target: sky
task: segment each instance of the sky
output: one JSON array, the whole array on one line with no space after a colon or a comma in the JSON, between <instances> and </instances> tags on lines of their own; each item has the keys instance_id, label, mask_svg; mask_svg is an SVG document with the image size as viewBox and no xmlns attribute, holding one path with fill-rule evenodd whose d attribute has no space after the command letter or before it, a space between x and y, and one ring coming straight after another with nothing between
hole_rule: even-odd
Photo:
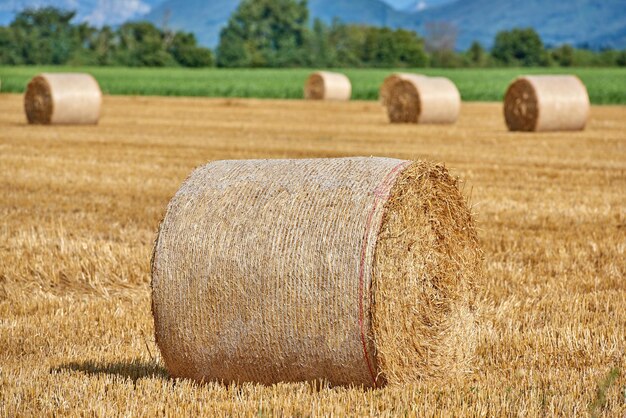
<instances>
[{"instance_id":1,"label":"sky","mask_svg":"<svg viewBox=\"0 0 626 418\"><path fill-rule=\"evenodd\" d=\"M95 26L100 26L104 24L113 25L120 24L130 19L136 18L148 13L153 6L161 2L163 0L0 0L0 24L8 24L12 19L14 13L28 7L34 8L51 5L64 9L79 10L77 21L86 21ZM453 0L381 0L398 9L403 9L410 7L414 10L420 10L424 8L452 2Z\"/></svg>"},{"instance_id":2,"label":"sky","mask_svg":"<svg viewBox=\"0 0 626 418\"><path fill-rule=\"evenodd\" d=\"M409 8L409 7L413 10L422 10L426 8L453 2L455 0L382 0L393 7L397 9L402 10Z\"/></svg>"},{"instance_id":3,"label":"sky","mask_svg":"<svg viewBox=\"0 0 626 418\"><path fill-rule=\"evenodd\" d=\"M150 11L152 2L153 5L157 1L153 0L0 0L0 24L5 24L9 22L14 12L22 10L27 7L34 8L51 5L62 9L79 10L80 12L77 17L79 21L87 21L93 25L100 26L104 24L116 25L125 22L126 20L140 16Z\"/></svg>"}]
</instances>

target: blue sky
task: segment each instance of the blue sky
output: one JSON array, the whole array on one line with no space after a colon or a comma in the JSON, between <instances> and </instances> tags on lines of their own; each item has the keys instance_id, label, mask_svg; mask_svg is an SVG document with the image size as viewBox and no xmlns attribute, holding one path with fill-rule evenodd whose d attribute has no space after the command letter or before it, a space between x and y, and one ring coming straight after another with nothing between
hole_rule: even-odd
<instances>
[{"instance_id":1,"label":"blue sky","mask_svg":"<svg viewBox=\"0 0 626 418\"><path fill-rule=\"evenodd\" d=\"M148 13L153 6L161 2L163 0L0 0L0 24L6 24L10 22L14 13L28 7L38 7L52 5L65 9L73 9L79 12L77 17L79 21L87 21L92 24L98 26L105 24L114 25L122 23L127 20L139 17ZM403 9L409 7L416 10L454 1L455 0L383 0L394 8Z\"/></svg>"}]
</instances>

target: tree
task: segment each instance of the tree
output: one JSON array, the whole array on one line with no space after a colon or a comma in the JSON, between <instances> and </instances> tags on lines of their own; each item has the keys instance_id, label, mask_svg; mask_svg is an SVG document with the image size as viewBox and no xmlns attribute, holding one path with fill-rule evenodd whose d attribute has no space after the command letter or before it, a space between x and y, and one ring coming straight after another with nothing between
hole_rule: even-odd
<instances>
[{"instance_id":1,"label":"tree","mask_svg":"<svg viewBox=\"0 0 626 418\"><path fill-rule=\"evenodd\" d=\"M163 33L151 23L147 22L133 22L124 24L118 29L119 43L119 47L116 53L116 61L127 66L146 66L159 67L171 65L175 65L175 61L171 55L166 51L163 41Z\"/></svg>"},{"instance_id":2,"label":"tree","mask_svg":"<svg viewBox=\"0 0 626 418\"><path fill-rule=\"evenodd\" d=\"M418 36L416 32L401 29L395 30L394 42L397 44L398 48L397 66L416 67L425 67L428 63L428 57L425 51L423 39Z\"/></svg>"},{"instance_id":3,"label":"tree","mask_svg":"<svg viewBox=\"0 0 626 418\"><path fill-rule=\"evenodd\" d=\"M574 61L574 49L571 45L565 44L560 47L553 50L552 53L552 57L560 66L565 67L569 67L573 65Z\"/></svg>"},{"instance_id":4,"label":"tree","mask_svg":"<svg viewBox=\"0 0 626 418\"><path fill-rule=\"evenodd\" d=\"M508 31L502 31L497 33L491 55L501 64L516 66L536 66L548 64L548 57L541 39L537 32L530 27L525 29L515 29Z\"/></svg>"},{"instance_id":5,"label":"tree","mask_svg":"<svg viewBox=\"0 0 626 418\"><path fill-rule=\"evenodd\" d=\"M210 49L197 46L197 42L194 35L191 33L178 32L172 37L171 44L168 50L179 64L186 67L204 67L211 66L213 60L211 51Z\"/></svg>"},{"instance_id":6,"label":"tree","mask_svg":"<svg viewBox=\"0 0 626 418\"><path fill-rule=\"evenodd\" d=\"M274 67L303 65L307 63L308 10L306 0L243 0L231 17L227 25L220 34L220 42L217 49L218 65L225 67Z\"/></svg>"},{"instance_id":7,"label":"tree","mask_svg":"<svg viewBox=\"0 0 626 418\"><path fill-rule=\"evenodd\" d=\"M18 65L23 64L23 59L21 54L17 47L17 41L14 34L14 31L9 28L4 27L0 27L0 64Z\"/></svg>"},{"instance_id":8,"label":"tree","mask_svg":"<svg viewBox=\"0 0 626 418\"><path fill-rule=\"evenodd\" d=\"M309 40L310 56L310 60L311 64L322 67L328 67L335 66L336 58L335 49L330 44L330 29L325 23L318 18L315 18L313 25L313 29Z\"/></svg>"},{"instance_id":9,"label":"tree","mask_svg":"<svg viewBox=\"0 0 626 418\"><path fill-rule=\"evenodd\" d=\"M27 9L17 14L14 20L10 25L16 45L16 51L22 58L23 64L63 64L69 59L75 49L81 46L81 35L78 29L69 22L76 16L74 11L65 11L52 7L47 7L39 9Z\"/></svg>"},{"instance_id":10,"label":"tree","mask_svg":"<svg viewBox=\"0 0 626 418\"><path fill-rule=\"evenodd\" d=\"M474 41L471 45L466 54L469 65L473 67L482 67L486 65L488 60L487 54L482 45L478 41Z\"/></svg>"},{"instance_id":11,"label":"tree","mask_svg":"<svg viewBox=\"0 0 626 418\"><path fill-rule=\"evenodd\" d=\"M456 46L456 42L458 33L456 26L452 23L444 21L438 22L429 22L425 24L425 47L428 52L449 51L453 51Z\"/></svg>"}]
</instances>

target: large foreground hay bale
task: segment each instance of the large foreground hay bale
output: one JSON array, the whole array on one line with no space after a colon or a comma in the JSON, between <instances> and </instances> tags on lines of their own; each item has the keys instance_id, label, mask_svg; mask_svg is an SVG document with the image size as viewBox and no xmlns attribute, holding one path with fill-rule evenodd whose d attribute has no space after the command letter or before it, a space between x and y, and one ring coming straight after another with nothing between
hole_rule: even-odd
<instances>
[{"instance_id":1,"label":"large foreground hay bale","mask_svg":"<svg viewBox=\"0 0 626 418\"><path fill-rule=\"evenodd\" d=\"M455 180L442 165L382 158L347 158L341 159L216 161L200 168L188 178L170 202L155 245L152 263L152 302L156 340L170 375L199 381L252 382L266 383L327 379L330 383L372 386L431 378L447 378L467 370L475 339L474 312L469 299L482 262L473 219Z\"/></svg>"},{"instance_id":2,"label":"large foreground hay bale","mask_svg":"<svg viewBox=\"0 0 626 418\"><path fill-rule=\"evenodd\" d=\"M392 123L403 123L448 124L455 123L460 113L461 99L459 92L453 82L446 78L440 77L433 77L416 76L412 77L405 77L394 84L390 91L387 103L387 110L389 118Z\"/></svg>"},{"instance_id":3,"label":"large foreground hay bale","mask_svg":"<svg viewBox=\"0 0 626 418\"><path fill-rule=\"evenodd\" d=\"M396 84L400 81L405 79L409 79L413 77L424 77L423 75L410 73L394 73L387 77L386 77L381 86L379 92L379 100L384 106L388 106L391 91Z\"/></svg>"},{"instance_id":4,"label":"large foreground hay bale","mask_svg":"<svg viewBox=\"0 0 626 418\"><path fill-rule=\"evenodd\" d=\"M24 101L26 115L29 123L34 124L96 124L99 120L102 97L101 90L96 80L90 74L76 73L42 73L31 80L27 86Z\"/></svg>"},{"instance_id":5,"label":"large foreground hay bale","mask_svg":"<svg viewBox=\"0 0 626 418\"><path fill-rule=\"evenodd\" d=\"M310 75L305 83L304 92L305 99L314 100L350 100L352 89L350 81L347 76L339 73L320 71Z\"/></svg>"},{"instance_id":6,"label":"large foreground hay bale","mask_svg":"<svg viewBox=\"0 0 626 418\"><path fill-rule=\"evenodd\" d=\"M543 131L566 130L580 130L584 129L588 117L590 105L586 88L578 77L566 75L545 75L543 76L524 76L516 79L508 87L504 100L504 114L507 126L512 131Z\"/></svg>"}]
</instances>

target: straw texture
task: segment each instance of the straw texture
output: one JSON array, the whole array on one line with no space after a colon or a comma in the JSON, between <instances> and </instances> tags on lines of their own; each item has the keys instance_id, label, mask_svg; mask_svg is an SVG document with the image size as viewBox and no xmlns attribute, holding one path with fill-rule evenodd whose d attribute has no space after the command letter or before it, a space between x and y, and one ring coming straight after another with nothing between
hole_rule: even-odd
<instances>
[{"instance_id":1,"label":"straw texture","mask_svg":"<svg viewBox=\"0 0 626 418\"><path fill-rule=\"evenodd\" d=\"M425 77L419 74L405 73L394 73L387 77L386 77L381 86L379 92L379 99L381 103L386 107L389 103L390 95L393 88L398 82L404 79L408 79L414 77Z\"/></svg>"},{"instance_id":2,"label":"straw texture","mask_svg":"<svg viewBox=\"0 0 626 418\"><path fill-rule=\"evenodd\" d=\"M404 77L396 82L391 89L387 103L387 110L389 118L392 123L451 124L456 122L460 112L461 100L459 92L455 85L449 79L438 77L412 76L414 77Z\"/></svg>"},{"instance_id":3,"label":"straw texture","mask_svg":"<svg viewBox=\"0 0 626 418\"><path fill-rule=\"evenodd\" d=\"M28 84L24 99L25 112L29 123L34 124L96 124L99 120L102 97L98 83L91 75L79 73L42 73L31 80Z\"/></svg>"},{"instance_id":4,"label":"straw texture","mask_svg":"<svg viewBox=\"0 0 626 418\"><path fill-rule=\"evenodd\" d=\"M314 73L309 76L305 84L304 91L304 95L305 99L314 100L336 100L345 101L350 100L352 89L350 81L345 75L333 72L320 71Z\"/></svg>"},{"instance_id":5,"label":"straw texture","mask_svg":"<svg viewBox=\"0 0 626 418\"><path fill-rule=\"evenodd\" d=\"M473 220L454 180L441 165L384 158L348 158L340 159L217 161L195 170L169 203L155 246L152 263L152 290L156 340L170 375L205 381L270 383L324 379L336 385L378 386L426 378L448 377L467 368L475 338L473 312L468 299L481 264Z\"/></svg>"},{"instance_id":6,"label":"straw texture","mask_svg":"<svg viewBox=\"0 0 626 418\"><path fill-rule=\"evenodd\" d=\"M586 88L580 79L575 76L565 76L546 75L542 76L523 76L511 83L507 90L504 100L504 114L506 123L510 131L550 131L583 130L588 119L590 104Z\"/></svg>"}]
</instances>

